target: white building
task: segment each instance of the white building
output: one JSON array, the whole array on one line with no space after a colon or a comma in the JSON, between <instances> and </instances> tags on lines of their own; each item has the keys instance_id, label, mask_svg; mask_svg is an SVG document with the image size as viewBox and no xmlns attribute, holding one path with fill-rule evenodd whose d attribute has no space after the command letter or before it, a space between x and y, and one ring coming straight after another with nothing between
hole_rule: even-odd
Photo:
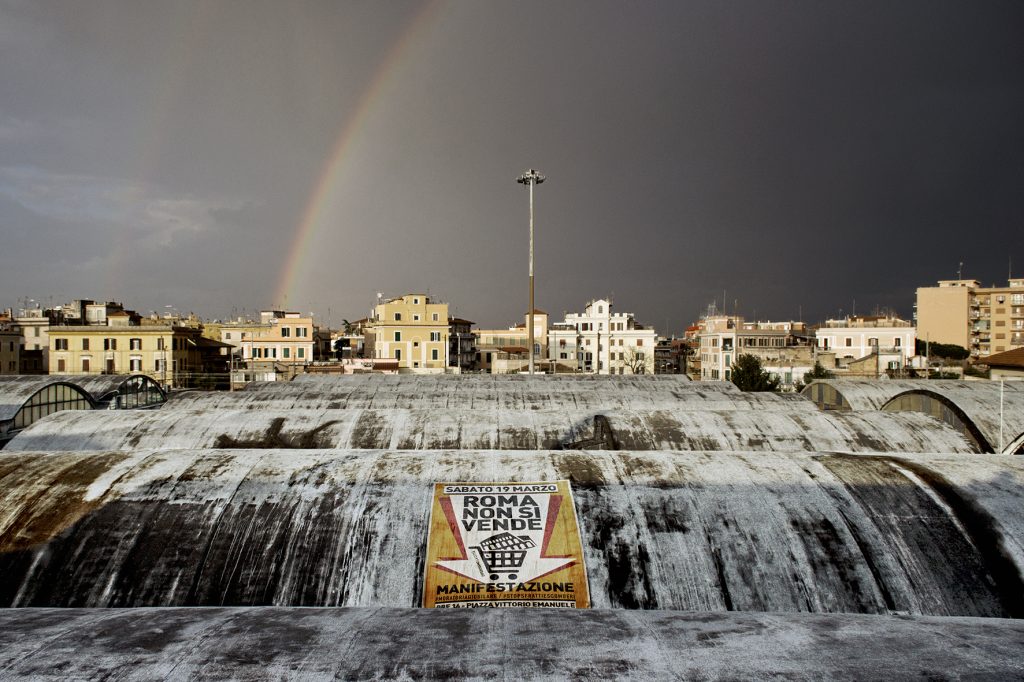
<instances>
[{"instance_id":1,"label":"white building","mask_svg":"<svg viewBox=\"0 0 1024 682\"><path fill-rule=\"evenodd\" d=\"M699 340L700 379L704 381L730 381L733 365L739 355L752 354L761 361L762 368L778 378L783 388L787 388L802 380L803 375L812 369L814 364L813 349L805 338L806 326L803 322L746 321L740 316L710 315L700 320L698 336Z\"/></svg>"},{"instance_id":2,"label":"white building","mask_svg":"<svg viewBox=\"0 0 1024 682\"><path fill-rule=\"evenodd\" d=\"M816 331L816 345L819 350L834 352L836 367L826 369L844 369L850 362L874 355L884 356L884 362L879 363L878 370L900 370L912 364L911 360L916 354L916 330L911 322L888 316L862 316L828 321Z\"/></svg>"},{"instance_id":3,"label":"white building","mask_svg":"<svg viewBox=\"0 0 1024 682\"><path fill-rule=\"evenodd\" d=\"M612 311L613 304L607 299L598 299L588 304L582 314L571 313L566 315L564 322L553 324L547 334L548 358L560 364L575 365L578 371L602 374L654 374L655 352L657 335L655 330L636 323L633 313L616 313Z\"/></svg>"}]
</instances>

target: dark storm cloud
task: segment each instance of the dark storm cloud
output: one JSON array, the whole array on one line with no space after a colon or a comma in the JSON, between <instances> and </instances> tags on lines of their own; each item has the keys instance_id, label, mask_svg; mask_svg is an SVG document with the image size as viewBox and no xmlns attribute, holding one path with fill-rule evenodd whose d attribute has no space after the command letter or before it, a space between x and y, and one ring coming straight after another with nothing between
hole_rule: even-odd
<instances>
[{"instance_id":1,"label":"dark storm cloud","mask_svg":"<svg viewBox=\"0 0 1024 682\"><path fill-rule=\"evenodd\" d=\"M749 316L811 319L887 305L909 315L915 287L953 276L961 260L966 276L1001 282L1013 256L1024 273L1024 86L1024 6L1017 2L816 3L789 2L554 3L122 3L0 3L0 197L0 226L5 242L36 263L27 279L6 266L0 272L0 303L116 284L110 273L71 271L45 255L51 234L73 219L92 244L111 237L134 246L118 297L140 309L173 303L213 316L272 304L289 248L338 135L366 103L368 113L353 135L288 307L352 319L365 313L376 292L432 291L484 326L514 323L526 307L526 193L513 178L530 165L550 176L537 192L537 305L557 315L604 294L651 324L677 332L713 299ZM75 248L95 248L76 233Z\"/></svg>"}]
</instances>

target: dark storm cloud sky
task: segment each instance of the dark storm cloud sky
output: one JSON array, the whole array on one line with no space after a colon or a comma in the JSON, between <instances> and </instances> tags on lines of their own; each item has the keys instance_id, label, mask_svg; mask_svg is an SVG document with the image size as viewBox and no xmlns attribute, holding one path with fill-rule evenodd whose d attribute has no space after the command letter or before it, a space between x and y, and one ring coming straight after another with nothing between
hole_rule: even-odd
<instances>
[{"instance_id":1,"label":"dark storm cloud sky","mask_svg":"<svg viewBox=\"0 0 1024 682\"><path fill-rule=\"evenodd\" d=\"M557 317L603 295L662 331L677 332L714 299L750 317L812 319L887 305L909 316L915 287L954 276L960 260L966 276L1004 284L1011 256L1019 276L1024 267L1024 2L526 2L331 2L0 2L0 306L17 306L19 299L113 298L144 312L170 305L214 318L281 304L339 321L364 316L376 295L427 289L485 327L515 323L526 307L527 194L514 178L531 165L550 177L537 191L537 303ZM275 300L290 249L339 134L356 123L286 301Z\"/></svg>"}]
</instances>

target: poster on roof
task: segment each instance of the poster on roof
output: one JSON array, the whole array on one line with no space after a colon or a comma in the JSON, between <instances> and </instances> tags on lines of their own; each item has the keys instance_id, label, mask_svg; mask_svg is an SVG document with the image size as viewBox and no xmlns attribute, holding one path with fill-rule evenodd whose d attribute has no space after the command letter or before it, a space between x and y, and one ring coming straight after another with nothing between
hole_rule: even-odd
<instances>
[{"instance_id":1,"label":"poster on roof","mask_svg":"<svg viewBox=\"0 0 1024 682\"><path fill-rule=\"evenodd\" d=\"M428 538L422 605L428 608L524 607L555 608L588 608L591 604L578 522L569 480L535 482L459 482L435 484Z\"/></svg>"}]
</instances>

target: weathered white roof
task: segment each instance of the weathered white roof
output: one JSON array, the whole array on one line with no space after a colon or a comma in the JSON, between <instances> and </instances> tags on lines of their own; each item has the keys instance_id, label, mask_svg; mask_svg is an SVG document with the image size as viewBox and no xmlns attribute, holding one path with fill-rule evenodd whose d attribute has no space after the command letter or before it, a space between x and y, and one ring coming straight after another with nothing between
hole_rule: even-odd
<instances>
[{"instance_id":1,"label":"weathered white roof","mask_svg":"<svg viewBox=\"0 0 1024 682\"><path fill-rule=\"evenodd\" d=\"M451 408L477 409L483 407L499 407L511 409L616 408L685 407L689 409L728 409L815 410L813 403L799 396L768 393L741 393L729 382L698 383L673 377L645 376L634 377L580 376L557 377L509 375L438 375L432 376L388 375L355 375L351 377L317 377L303 381L258 383L236 392L187 392L174 397L166 407L172 409L246 408L250 409Z\"/></svg>"},{"instance_id":2,"label":"weathered white roof","mask_svg":"<svg viewBox=\"0 0 1024 682\"><path fill-rule=\"evenodd\" d=\"M1024 433L1024 382L1006 382L1001 386L999 381L966 381L962 382L946 381L930 381L918 383L913 390L904 391L890 400L882 409L898 409L894 403L901 396L912 394L927 396L952 405L983 437L992 451L1000 452L1000 427L1002 424L1002 444L1005 451L1011 443Z\"/></svg>"},{"instance_id":3,"label":"weathered white roof","mask_svg":"<svg viewBox=\"0 0 1024 682\"><path fill-rule=\"evenodd\" d=\"M6 679L183 679L223 680L424 679L586 680L741 679L890 680L912 676L930 680L965 677L1008 680L1024 676L1024 620L803 614L640 612L601 610L507 609L432 610L412 609L309 609L256 608L90 610L78 609L17 609L0 611L0 667Z\"/></svg>"},{"instance_id":4,"label":"weathered white roof","mask_svg":"<svg viewBox=\"0 0 1024 682\"><path fill-rule=\"evenodd\" d=\"M152 450L135 452L9 453L0 457L0 606L310 605L411 607L418 603L433 482L443 481L572 480L593 606L706 611L830 612L1002 616L1024 616L1024 460L1007 456L806 454L695 452L257 451Z\"/></svg>"},{"instance_id":5,"label":"weathered white roof","mask_svg":"<svg viewBox=\"0 0 1024 682\"><path fill-rule=\"evenodd\" d=\"M841 394L855 411L880 410L885 403L900 393L920 387L923 381L910 381L844 378L813 381L802 390L802 395L810 396L815 384L824 384L832 387ZM928 385L946 383L943 381L929 381Z\"/></svg>"},{"instance_id":6,"label":"weathered white roof","mask_svg":"<svg viewBox=\"0 0 1024 682\"><path fill-rule=\"evenodd\" d=\"M140 412L63 412L50 415L27 427L7 445L5 451L46 450L129 450L139 448L200 448L219 447L280 448L523 449L588 447L593 449L902 452L973 452L973 447L967 438L950 426L926 415L915 413L736 410L522 410L495 408L461 409L413 409L255 410L164 409ZM610 426L610 437L601 438L601 430Z\"/></svg>"},{"instance_id":7,"label":"weathered white roof","mask_svg":"<svg viewBox=\"0 0 1024 682\"><path fill-rule=\"evenodd\" d=\"M0 377L0 422L12 419L26 402L36 393L47 386L54 384L69 384L77 388L91 399L88 390L80 386L76 381L76 377L56 375L8 375Z\"/></svg>"}]
</instances>

